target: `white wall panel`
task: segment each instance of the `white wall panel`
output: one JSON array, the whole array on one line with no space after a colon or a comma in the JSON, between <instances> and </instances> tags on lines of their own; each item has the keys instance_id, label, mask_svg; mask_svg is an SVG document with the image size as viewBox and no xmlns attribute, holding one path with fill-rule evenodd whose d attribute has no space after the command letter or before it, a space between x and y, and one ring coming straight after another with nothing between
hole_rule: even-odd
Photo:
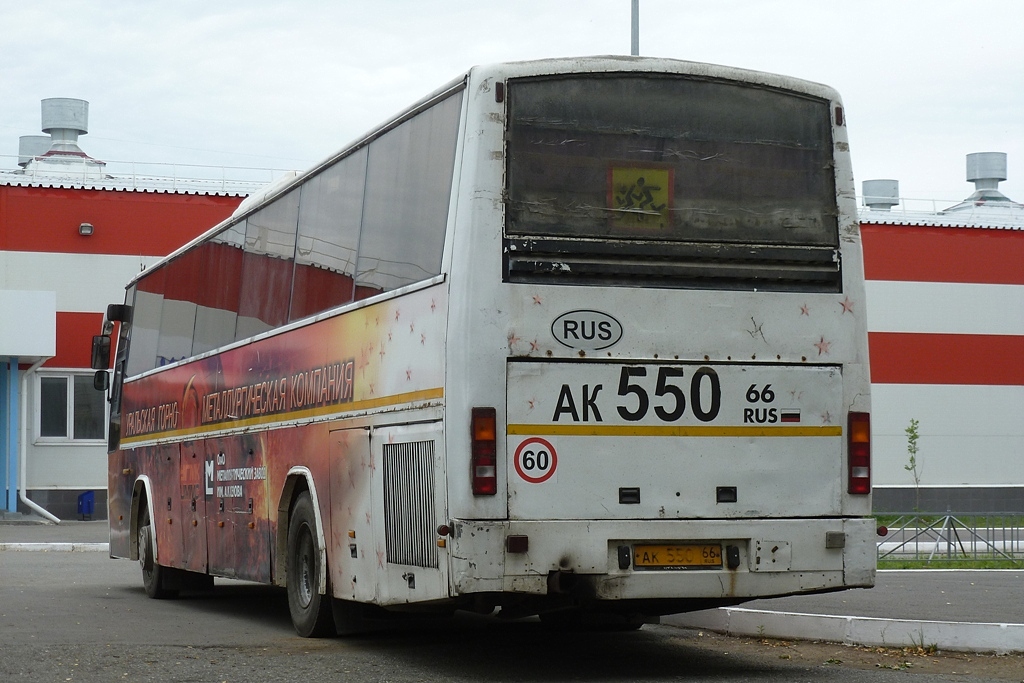
<instances>
[{"instance_id":1,"label":"white wall panel","mask_svg":"<svg viewBox=\"0 0 1024 683\"><path fill-rule=\"evenodd\" d=\"M54 356L56 352L56 298L53 291L13 291L0 286L0 356L25 357L25 360Z\"/></svg>"},{"instance_id":2,"label":"white wall panel","mask_svg":"<svg viewBox=\"0 0 1024 683\"><path fill-rule=\"evenodd\" d=\"M42 489L107 489L107 460L106 445L80 445L62 444L60 445L29 445L27 455L26 486L27 490Z\"/></svg>"},{"instance_id":3,"label":"white wall panel","mask_svg":"<svg viewBox=\"0 0 1024 683\"><path fill-rule=\"evenodd\" d=\"M904 385L872 385L873 482L877 485L913 486L913 476L903 468L908 462L906 429L912 417L919 422L918 461L923 485L1024 485L1024 386Z\"/></svg>"},{"instance_id":4,"label":"white wall panel","mask_svg":"<svg viewBox=\"0 0 1024 683\"><path fill-rule=\"evenodd\" d=\"M143 265L148 266L159 259L152 257L110 255L1 251L0 256L0 289L21 290L48 290L57 292L57 310L64 312L104 312L108 303L123 303L125 286L131 278L139 273Z\"/></svg>"},{"instance_id":5,"label":"white wall panel","mask_svg":"<svg viewBox=\"0 0 1024 683\"><path fill-rule=\"evenodd\" d=\"M1024 285L1010 285L884 281L866 281L868 330L875 332L899 332L1006 335L1024 335Z\"/></svg>"}]
</instances>

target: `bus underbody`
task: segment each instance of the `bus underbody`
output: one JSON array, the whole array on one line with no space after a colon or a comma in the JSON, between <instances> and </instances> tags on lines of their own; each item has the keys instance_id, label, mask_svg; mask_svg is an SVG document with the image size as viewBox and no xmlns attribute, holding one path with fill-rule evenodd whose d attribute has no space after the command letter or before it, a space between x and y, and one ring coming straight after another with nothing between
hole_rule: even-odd
<instances>
[{"instance_id":1,"label":"bus underbody","mask_svg":"<svg viewBox=\"0 0 1024 683\"><path fill-rule=\"evenodd\" d=\"M470 596L474 608L500 607L502 616L515 617L571 609L654 616L736 604L750 599L872 586L874 581L874 531L871 519L771 520L522 521L502 523L458 520L452 525L451 580L453 595ZM700 554L711 548L710 558Z\"/></svg>"}]
</instances>

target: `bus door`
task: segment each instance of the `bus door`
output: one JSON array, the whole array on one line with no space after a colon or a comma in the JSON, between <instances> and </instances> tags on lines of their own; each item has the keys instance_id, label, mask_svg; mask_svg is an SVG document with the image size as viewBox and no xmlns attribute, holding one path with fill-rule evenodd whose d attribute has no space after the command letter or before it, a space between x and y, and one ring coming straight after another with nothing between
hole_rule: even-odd
<instances>
[{"instance_id":1,"label":"bus door","mask_svg":"<svg viewBox=\"0 0 1024 683\"><path fill-rule=\"evenodd\" d=\"M182 568L189 571L205 573L207 569L206 476L205 467L206 461L202 441L189 441L180 444L179 489L177 518L180 522L182 541Z\"/></svg>"},{"instance_id":2,"label":"bus door","mask_svg":"<svg viewBox=\"0 0 1024 683\"><path fill-rule=\"evenodd\" d=\"M370 439L368 428L333 429L330 433L330 526L332 538L326 539L330 551L329 560L330 583L334 597L362 602L374 602L377 597L377 583L374 579L377 569L377 561L372 520ZM318 495L323 496L327 492L320 492L318 486Z\"/></svg>"},{"instance_id":3,"label":"bus door","mask_svg":"<svg viewBox=\"0 0 1024 683\"><path fill-rule=\"evenodd\" d=\"M174 527L178 524L177 510L180 493L178 472L179 464L179 444L173 443L136 449L140 459L139 471L148 475L152 495L151 506L153 515L151 521L157 546L157 560L160 565L175 567L180 566L182 554L182 537L180 531Z\"/></svg>"},{"instance_id":4,"label":"bus door","mask_svg":"<svg viewBox=\"0 0 1024 683\"><path fill-rule=\"evenodd\" d=\"M253 433L239 436L210 439L203 442L209 572L216 575L266 583L270 583L270 549L268 525L268 507L266 491L266 469L260 433Z\"/></svg>"},{"instance_id":5,"label":"bus door","mask_svg":"<svg viewBox=\"0 0 1024 683\"><path fill-rule=\"evenodd\" d=\"M448 597L448 559L444 548L447 538L438 535L438 527L447 523L447 504L443 428L440 422L386 427L373 430L370 437L372 493L374 509L375 560L380 577L378 602L383 605L407 603Z\"/></svg>"}]
</instances>

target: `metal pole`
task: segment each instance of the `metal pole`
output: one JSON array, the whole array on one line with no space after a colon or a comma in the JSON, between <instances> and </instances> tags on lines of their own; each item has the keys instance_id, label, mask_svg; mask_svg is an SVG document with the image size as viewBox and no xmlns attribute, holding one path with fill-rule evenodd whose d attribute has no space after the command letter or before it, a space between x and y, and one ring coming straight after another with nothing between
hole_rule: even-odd
<instances>
[{"instance_id":1,"label":"metal pole","mask_svg":"<svg viewBox=\"0 0 1024 683\"><path fill-rule=\"evenodd\" d=\"M3 485L3 509L9 512L16 512L17 491L17 428L16 413L10 413L8 409L10 405L14 404L13 389L7 385L9 381L15 387L17 380L17 362L13 362L14 370L13 376L9 376L8 367L12 364L6 357L0 364L0 420L3 424L4 434L0 448L3 460L0 464L0 481Z\"/></svg>"},{"instance_id":2,"label":"metal pole","mask_svg":"<svg viewBox=\"0 0 1024 683\"><path fill-rule=\"evenodd\" d=\"M631 37L631 56L639 56L639 0L632 0L632 14Z\"/></svg>"},{"instance_id":3,"label":"metal pole","mask_svg":"<svg viewBox=\"0 0 1024 683\"><path fill-rule=\"evenodd\" d=\"M27 402L29 378L49 357L43 357L22 374L21 387L17 390L21 400L22 436L20 447L20 462L19 467L20 483L19 498L24 505L56 524L60 524L60 519L27 497L27 444L31 427L28 423L28 417L31 413Z\"/></svg>"},{"instance_id":4,"label":"metal pole","mask_svg":"<svg viewBox=\"0 0 1024 683\"><path fill-rule=\"evenodd\" d=\"M9 459L8 466L8 486L6 502L6 509L10 512L17 512L18 466L19 462L18 457L19 437L20 431L18 427L19 421L18 409L19 403L18 389L19 385L18 368L18 357L10 357L7 375L7 424L8 438L7 451ZM23 442L26 437L22 437Z\"/></svg>"}]
</instances>

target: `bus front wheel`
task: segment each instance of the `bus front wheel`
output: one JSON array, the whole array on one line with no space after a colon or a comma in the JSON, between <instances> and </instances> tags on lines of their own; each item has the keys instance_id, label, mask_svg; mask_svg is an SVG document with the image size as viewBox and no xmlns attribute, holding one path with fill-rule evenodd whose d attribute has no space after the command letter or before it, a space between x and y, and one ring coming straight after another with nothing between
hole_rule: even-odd
<instances>
[{"instance_id":1,"label":"bus front wheel","mask_svg":"<svg viewBox=\"0 0 1024 683\"><path fill-rule=\"evenodd\" d=\"M179 592L178 588L172 587L173 569L157 564L154 551L154 533L148 511L143 513L138 529L138 555L143 577L143 583L147 594L150 598L159 599L172 598L177 596Z\"/></svg>"},{"instance_id":2,"label":"bus front wheel","mask_svg":"<svg viewBox=\"0 0 1024 683\"><path fill-rule=\"evenodd\" d=\"M289 521L286 566L288 604L293 624L298 634L303 637L323 637L335 634L330 592L323 594L319 593L320 577L320 553L314 508L308 492L303 492L296 501L292 509Z\"/></svg>"}]
</instances>

